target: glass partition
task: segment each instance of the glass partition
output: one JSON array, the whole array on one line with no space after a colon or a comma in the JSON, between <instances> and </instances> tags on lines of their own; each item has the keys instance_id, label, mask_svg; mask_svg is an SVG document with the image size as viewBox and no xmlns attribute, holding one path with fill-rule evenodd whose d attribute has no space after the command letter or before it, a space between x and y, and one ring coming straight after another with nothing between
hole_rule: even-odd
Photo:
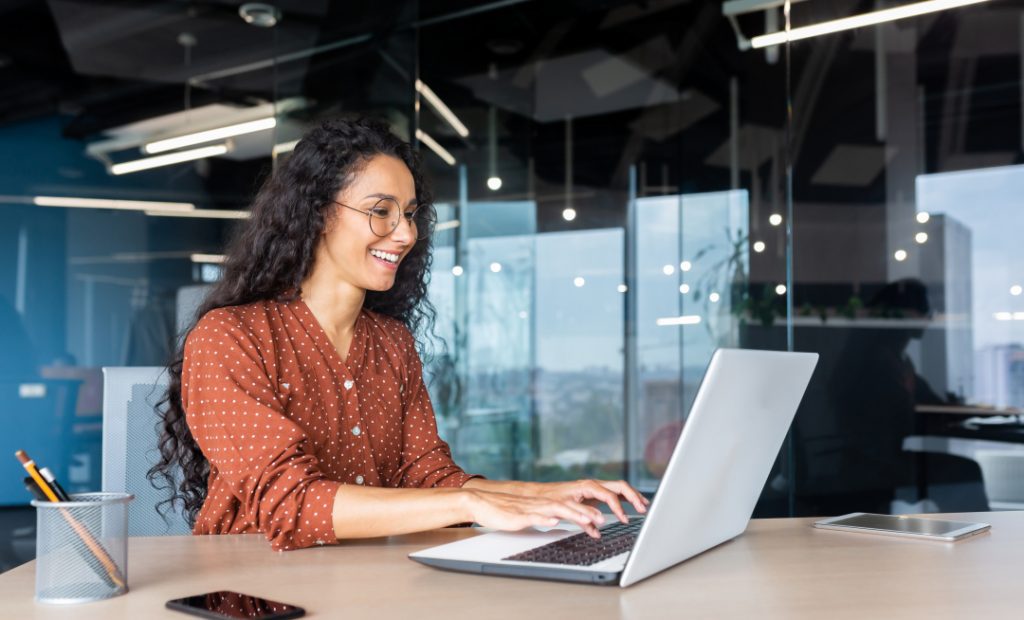
<instances>
[{"instance_id":1,"label":"glass partition","mask_svg":"<svg viewBox=\"0 0 1024 620\"><path fill-rule=\"evenodd\" d=\"M329 2L281 5L275 19L242 19L237 6L164 2L124 5L51 1L3 9L36 35L18 53L0 54L8 95L0 100L0 239L0 380L12 425L0 449L24 448L76 491L99 488L103 366L164 365L220 268L223 253L261 181L288 156L301 132L321 118L363 114L381 117L419 149L434 190L440 220L429 291L438 316L424 356L439 427L464 468L498 478L557 480L586 476L624 479L653 493L713 350L719 346L819 352L821 360L755 514L759 516L976 510L1024 506L1024 490L1014 473L1024 457L1020 419L1024 405L1024 282L1014 245L1024 223L1014 202L1022 185L1021 7L1007 2L984 3L762 48L750 45L756 35L874 11L878 2L636 2L400 2L372 10ZM264 123L251 132L169 149L176 155L193 147L214 149L187 161L130 172L156 142L243 122ZM0 513L28 503L15 461L0 466Z\"/></svg>"}]
</instances>

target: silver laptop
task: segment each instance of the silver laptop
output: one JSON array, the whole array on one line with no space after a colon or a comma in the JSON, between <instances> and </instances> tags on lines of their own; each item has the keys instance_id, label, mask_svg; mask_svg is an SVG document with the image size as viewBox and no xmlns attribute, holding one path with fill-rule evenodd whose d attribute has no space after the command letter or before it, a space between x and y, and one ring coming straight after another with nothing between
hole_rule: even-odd
<instances>
[{"instance_id":1,"label":"silver laptop","mask_svg":"<svg viewBox=\"0 0 1024 620\"><path fill-rule=\"evenodd\" d=\"M489 533L409 554L411 559L438 568L464 572L628 586L742 534L746 527L815 367L818 354L722 349L715 351L648 514L625 525L614 519L607 519L600 539L593 539L583 532L560 529Z\"/></svg>"}]
</instances>

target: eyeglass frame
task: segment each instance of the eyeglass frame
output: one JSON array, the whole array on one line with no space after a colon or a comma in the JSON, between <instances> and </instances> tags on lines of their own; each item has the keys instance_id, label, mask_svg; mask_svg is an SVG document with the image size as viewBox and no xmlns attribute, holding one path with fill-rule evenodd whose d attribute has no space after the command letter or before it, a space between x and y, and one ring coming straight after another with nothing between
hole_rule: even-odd
<instances>
[{"instance_id":1,"label":"eyeglass frame","mask_svg":"<svg viewBox=\"0 0 1024 620\"><path fill-rule=\"evenodd\" d=\"M373 229L372 222L374 218L373 211L381 202L390 201L402 210L397 200L389 197L380 197L374 205L366 210L350 206L332 199L331 202L357 212L367 215L369 228L374 235L380 238L385 238L394 233L402 219L405 219L408 224L415 230L416 241L421 241L430 237L436 224L436 216L433 217L433 225L429 226L427 231L423 237L419 236L419 228L415 221L416 214L422 209L428 209L427 214L430 215L429 204L425 203L418 203L415 208L408 216L403 212L398 219L395 224L387 234L380 235ZM386 219L378 216L378 219Z\"/></svg>"}]
</instances>

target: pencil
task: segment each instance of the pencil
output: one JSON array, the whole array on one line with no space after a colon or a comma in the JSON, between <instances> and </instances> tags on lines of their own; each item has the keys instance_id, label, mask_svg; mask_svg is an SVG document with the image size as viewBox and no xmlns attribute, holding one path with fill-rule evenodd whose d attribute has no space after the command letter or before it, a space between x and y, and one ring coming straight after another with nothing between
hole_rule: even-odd
<instances>
[{"instance_id":1,"label":"pencil","mask_svg":"<svg viewBox=\"0 0 1024 620\"><path fill-rule=\"evenodd\" d=\"M92 535L89 530L65 509L60 509L63 517L102 565L110 579L118 587L126 587L126 583L116 565L102 546ZM59 503L60 499L39 473L33 460L22 450L17 450L15 455L33 480L49 501Z\"/></svg>"},{"instance_id":2,"label":"pencil","mask_svg":"<svg viewBox=\"0 0 1024 620\"><path fill-rule=\"evenodd\" d=\"M34 463L23 450L17 450L15 455L43 493L51 502L60 502L59 498L44 480L39 473Z\"/></svg>"}]
</instances>

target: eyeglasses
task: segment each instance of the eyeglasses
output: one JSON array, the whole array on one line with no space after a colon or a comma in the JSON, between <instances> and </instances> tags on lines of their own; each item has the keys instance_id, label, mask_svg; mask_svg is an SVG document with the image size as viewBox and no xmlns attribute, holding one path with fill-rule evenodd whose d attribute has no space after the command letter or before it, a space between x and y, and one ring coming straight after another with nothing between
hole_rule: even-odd
<instances>
[{"instance_id":1,"label":"eyeglasses","mask_svg":"<svg viewBox=\"0 0 1024 620\"><path fill-rule=\"evenodd\" d=\"M367 215L371 231L378 237L386 237L392 234L403 217L411 227L418 240L424 240L432 234L436 223L436 217L427 204L419 204L412 211L404 212L400 205L394 200L390 198L381 198L368 210L359 209L336 201L331 201L336 204Z\"/></svg>"}]
</instances>

